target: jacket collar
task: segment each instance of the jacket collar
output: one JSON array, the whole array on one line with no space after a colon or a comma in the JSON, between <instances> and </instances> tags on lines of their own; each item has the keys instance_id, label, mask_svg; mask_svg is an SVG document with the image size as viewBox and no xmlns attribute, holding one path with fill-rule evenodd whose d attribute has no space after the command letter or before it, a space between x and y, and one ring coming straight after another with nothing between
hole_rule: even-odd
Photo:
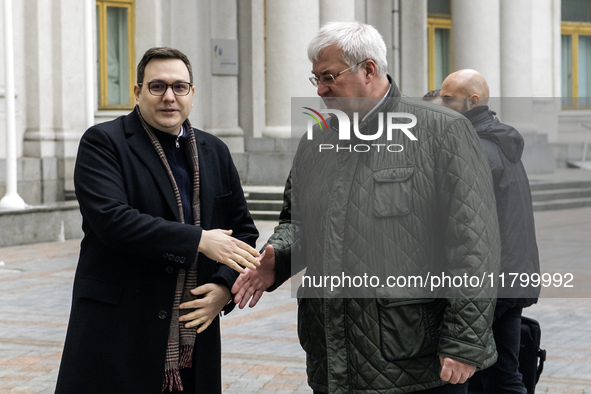
<instances>
[{"instance_id":1,"label":"jacket collar","mask_svg":"<svg viewBox=\"0 0 591 394\"><path fill-rule=\"evenodd\" d=\"M390 83L390 88L387 93L385 97L360 121L359 127L360 129L365 127L369 124L377 121L377 115L381 113L390 111L397 106L401 98L401 94L396 84L393 80L390 75L385 75ZM338 129L338 121L336 117L331 117L330 121L332 129ZM351 118L350 121L354 121Z\"/></svg>"},{"instance_id":2,"label":"jacket collar","mask_svg":"<svg viewBox=\"0 0 591 394\"><path fill-rule=\"evenodd\" d=\"M398 104L400 100L401 94L396 84L393 80L390 75L386 75L388 80L390 83L390 88L387 93L383 100L382 99L375 108L371 110L369 116L365 119L373 118L377 113L382 112L386 112L394 108Z\"/></svg>"},{"instance_id":3,"label":"jacket collar","mask_svg":"<svg viewBox=\"0 0 591 394\"><path fill-rule=\"evenodd\" d=\"M360 123L359 128L364 129L369 125L378 122L378 117L380 113L387 112L391 112L399 103L401 98L401 94L396 84L391 77L387 75L388 80L390 83L390 88L384 99L380 101Z\"/></svg>"},{"instance_id":4,"label":"jacket collar","mask_svg":"<svg viewBox=\"0 0 591 394\"><path fill-rule=\"evenodd\" d=\"M490 111L488 106L479 106L475 107L468 111L463 114L473 125L476 131L481 131L487 128L489 123L493 121L496 114L494 111Z\"/></svg>"},{"instance_id":5,"label":"jacket collar","mask_svg":"<svg viewBox=\"0 0 591 394\"><path fill-rule=\"evenodd\" d=\"M524 148L524 141L522 136L516 129L511 126L501 123L496 116L496 112L489 110L489 106L479 106L467 111L464 115L473 125L480 138L489 140L496 144L502 152L505 157L514 163L518 162L521 158Z\"/></svg>"}]
</instances>

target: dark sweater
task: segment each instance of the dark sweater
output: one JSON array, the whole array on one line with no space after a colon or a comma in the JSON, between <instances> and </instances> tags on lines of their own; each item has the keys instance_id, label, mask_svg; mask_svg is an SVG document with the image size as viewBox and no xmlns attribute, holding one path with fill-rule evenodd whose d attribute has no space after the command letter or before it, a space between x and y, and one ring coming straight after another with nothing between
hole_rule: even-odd
<instances>
[{"instance_id":1,"label":"dark sweater","mask_svg":"<svg viewBox=\"0 0 591 394\"><path fill-rule=\"evenodd\" d=\"M188 224L193 224L194 219L192 207L193 195L193 182L190 167L183 152L183 147L187 140L186 136L180 137L154 129L156 135L162 147L180 193L183 210L184 222Z\"/></svg>"}]
</instances>

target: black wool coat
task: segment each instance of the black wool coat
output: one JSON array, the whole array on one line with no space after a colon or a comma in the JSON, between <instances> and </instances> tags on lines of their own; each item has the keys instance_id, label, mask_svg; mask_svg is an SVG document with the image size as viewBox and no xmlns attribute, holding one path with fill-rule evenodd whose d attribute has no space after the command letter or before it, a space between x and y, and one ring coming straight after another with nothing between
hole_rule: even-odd
<instances>
[{"instance_id":1,"label":"black wool coat","mask_svg":"<svg viewBox=\"0 0 591 394\"><path fill-rule=\"evenodd\" d=\"M181 224L172 184L135 111L126 116L91 127L81 138L74 174L75 189L83 219L84 236L74 282L71 315L57 385L56 393L128 393L161 394L166 349L177 276L180 268L189 268L197 259L197 250L203 229L233 229L233 235L254 247L258 234L248 210L238 174L226 145L217 138L194 128L199 156L200 179L201 226ZM221 392L220 328L219 317L202 333L197 335L194 360L198 392L209 393ZM198 285L212 282L232 287L238 273L199 254L198 265Z\"/></svg>"}]
</instances>

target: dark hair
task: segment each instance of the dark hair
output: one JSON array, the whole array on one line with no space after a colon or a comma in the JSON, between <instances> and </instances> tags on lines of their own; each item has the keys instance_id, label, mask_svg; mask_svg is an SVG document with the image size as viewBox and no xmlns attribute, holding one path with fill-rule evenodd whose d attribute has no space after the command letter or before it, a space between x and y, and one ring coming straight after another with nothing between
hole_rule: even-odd
<instances>
[{"instance_id":1,"label":"dark hair","mask_svg":"<svg viewBox=\"0 0 591 394\"><path fill-rule=\"evenodd\" d=\"M189 72L190 78L190 83L193 84L193 79L192 68L189 60L185 54L178 50L173 48L165 47L154 47L147 50L140 61L137 66L137 82L138 84L143 82L146 65L153 59L178 59L182 60L185 64Z\"/></svg>"},{"instance_id":2,"label":"dark hair","mask_svg":"<svg viewBox=\"0 0 591 394\"><path fill-rule=\"evenodd\" d=\"M426 93L423 97L424 100L430 101L440 96L440 89L435 89L437 90L432 90Z\"/></svg>"}]
</instances>

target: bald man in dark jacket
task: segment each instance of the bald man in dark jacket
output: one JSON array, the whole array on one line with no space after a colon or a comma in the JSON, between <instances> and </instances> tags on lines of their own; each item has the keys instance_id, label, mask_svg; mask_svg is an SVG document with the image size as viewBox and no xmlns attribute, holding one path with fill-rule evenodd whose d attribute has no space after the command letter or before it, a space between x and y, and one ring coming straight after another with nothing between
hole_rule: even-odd
<instances>
[{"instance_id":1,"label":"bald man in dark jacket","mask_svg":"<svg viewBox=\"0 0 591 394\"><path fill-rule=\"evenodd\" d=\"M481 146L487 158L492 172L501 240L501 273L525 273L529 275L540 272L538 250L536 240L531 194L527 175L521 159L524 147L524 140L518 131L510 125L501 123L494 112L487 105L489 94L488 84L482 75L474 70L461 70L449 75L443 82L440 94L444 105L461 113L472 123L480 138ZM527 393L519 369L520 328L522 309L536 303L539 295L539 288L518 286L514 288L500 288L494 317L493 330L498 353L498 361L492 367L481 372L470 380L475 383L481 377L483 387L487 393Z\"/></svg>"}]
</instances>

